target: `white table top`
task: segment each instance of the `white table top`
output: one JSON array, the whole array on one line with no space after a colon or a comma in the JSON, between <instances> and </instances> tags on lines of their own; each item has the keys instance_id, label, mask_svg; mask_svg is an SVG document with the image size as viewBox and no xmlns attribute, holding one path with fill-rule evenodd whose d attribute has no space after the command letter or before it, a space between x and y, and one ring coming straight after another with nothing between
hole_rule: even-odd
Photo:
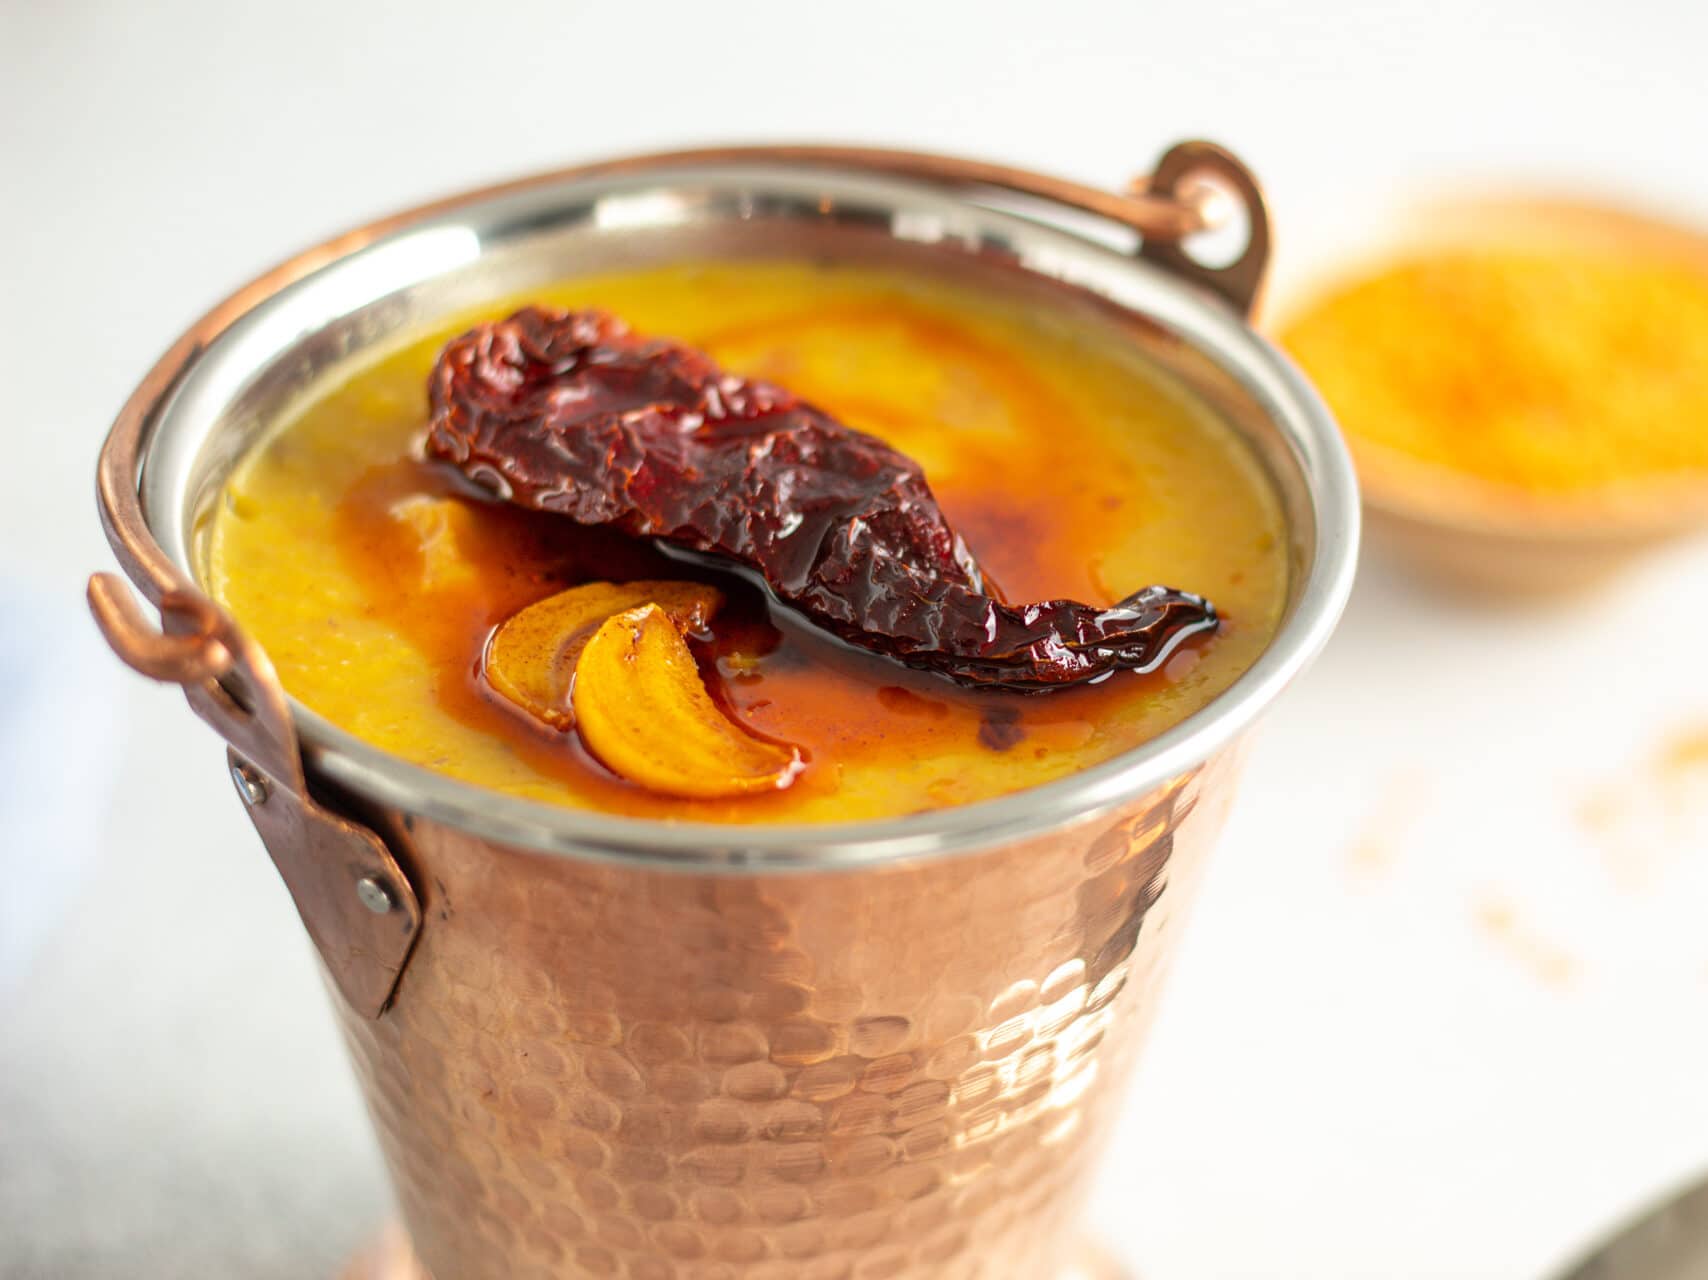
<instances>
[{"instance_id":1,"label":"white table top","mask_svg":"<svg viewBox=\"0 0 1708 1280\"><path fill-rule=\"evenodd\" d=\"M1209 135L1236 147L1270 184L1282 253L1316 251L1343 198L1452 172L1624 189L1708 219L1708 171L1700 163L1708 8L1663 0L1314 6L897 4L523 5L500 17L476 5L66 3L0 5L0 366L7 465L0 468L0 615L9 639L32 638L31 679L69 709L41 733L27 803L61 818L30 828L17 793L0 790L0 893L11 907L0 997L0 1276L325 1275L385 1212L383 1175L291 907L230 792L218 744L172 693L120 675L91 640L77 602L84 573L109 564L90 499L93 455L106 425L142 371L203 306L295 247L386 210L464 185L582 158L694 142L808 137L876 141L984 155L1112 185L1141 170L1176 136ZM1266 724L1135 1088L1149 1103L1119 1133L1092 1207L1097 1227L1148 1277L1536 1277L1666 1186L1708 1167L1708 801L1700 776L1663 782L1649 762L1670 734L1708 726L1708 544L1665 551L1599 595L1546 609L1483 609L1434 596L1372 553L1341 633Z\"/></svg>"}]
</instances>

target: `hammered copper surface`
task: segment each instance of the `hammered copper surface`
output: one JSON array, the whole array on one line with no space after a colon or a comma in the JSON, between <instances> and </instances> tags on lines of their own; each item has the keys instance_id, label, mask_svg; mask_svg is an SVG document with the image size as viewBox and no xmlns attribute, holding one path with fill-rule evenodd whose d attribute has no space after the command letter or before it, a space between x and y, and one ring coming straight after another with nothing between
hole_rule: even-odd
<instances>
[{"instance_id":1,"label":"hammered copper surface","mask_svg":"<svg viewBox=\"0 0 1708 1280\"><path fill-rule=\"evenodd\" d=\"M707 875L619 867L507 850L417 818L406 835L427 919L390 1011L373 1021L339 1004L341 1019L419 1256L441 1280L606 1276L651 1280L966 1278L1041 1280L1068 1251L1078 1188L1150 1014L1178 920L1229 793L1224 758L1118 812L1040 840L960 857L839 874Z\"/></svg>"},{"instance_id":2,"label":"hammered copper surface","mask_svg":"<svg viewBox=\"0 0 1708 1280\"><path fill-rule=\"evenodd\" d=\"M378 1238L352 1260L340 1274L339 1280L431 1280L420 1264L407 1237L397 1223L388 1225ZM1134 1280L1107 1251L1082 1240L1051 1272L1047 1280Z\"/></svg>"}]
</instances>

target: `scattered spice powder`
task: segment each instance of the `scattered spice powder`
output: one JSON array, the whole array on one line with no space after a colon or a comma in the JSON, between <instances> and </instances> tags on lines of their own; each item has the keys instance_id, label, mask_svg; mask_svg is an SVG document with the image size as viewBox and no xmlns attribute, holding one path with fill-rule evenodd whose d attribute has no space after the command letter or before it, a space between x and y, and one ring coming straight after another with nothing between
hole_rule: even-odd
<instances>
[{"instance_id":1,"label":"scattered spice powder","mask_svg":"<svg viewBox=\"0 0 1708 1280\"><path fill-rule=\"evenodd\" d=\"M1640 781L1617 779L1591 786L1579 799L1574 810L1577 822L1595 845L1606 873L1617 888L1630 892L1642 891L1653 882L1660 864L1661 845L1652 837L1652 808L1646 804Z\"/></svg>"},{"instance_id":2,"label":"scattered spice powder","mask_svg":"<svg viewBox=\"0 0 1708 1280\"><path fill-rule=\"evenodd\" d=\"M1647 888L1667 861L1701 842L1690 833L1708 818L1708 722L1677 727L1658 742L1638 767L1585 788L1574 806L1577 823L1598 847L1610 878L1623 889L1636 890Z\"/></svg>"},{"instance_id":3,"label":"scattered spice powder","mask_svg":"<svg viewBox=\"0 0 1708 1280\"><path fill-rule=\"evenodd\" d=\"M1670 780L1681 780L1700 774L1708 779L1708 722L1674 732L1664 743L1656 755L1657 771Z\"/></svg>"},{"instance_id":4,"label":"scattered spice powder","mask_svg":"<svg viewBox=\"0 0 1708 1280\"><path fill-rule=\"evenodd\" d=\"M1384 784L1356 831L1346 851L1346 865L1355 879L1366 885L1388 874L1397 862L1406 840L1426 809L1432 787L1420 773L1408 771L1394 775Z\"/></svg>"},{"instance_id":5,"label":"scattered spice powder","mask_svg":"<svg viewBox=\"0 0 1708 1280\"><path fill-rule=\"evenodd\" d=\"M1633 231L1627 241L1552 244L1537 249L1440 249L1400 261L1325 297L1286 326L1280 339L1318 386L1350 436L1418 461L1444 466L1530 493L1561 496L1595 490L1611 482L1671 478L1708 468L1708 264L1645 242Z\"/></svg>"},{"instance_id":6,"label":"scattered spice powder","mask_svg":"<svg viewBox=\"0 0 1708 1280\"><path fill-rule=\"evenodd\" d=\"M1563 987L1569 984L1576 974L1577 960L1563 948L1534 930L1524 921L1511 901L1502 895L1488 893L1473 907L1473 920L1499 948L1537 980L1548 986Z\"/></svg>"}]
</instances>

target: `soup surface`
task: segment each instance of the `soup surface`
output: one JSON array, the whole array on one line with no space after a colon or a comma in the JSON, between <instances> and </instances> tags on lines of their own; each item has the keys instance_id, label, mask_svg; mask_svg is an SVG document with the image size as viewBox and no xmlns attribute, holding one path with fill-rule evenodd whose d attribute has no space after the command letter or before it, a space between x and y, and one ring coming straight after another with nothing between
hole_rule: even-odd
<instances>
[{"instance_id":1,"label":"soup surface","mask_svg":"<svg viewBox=\"0 0 1708 1280\"><path fill-rule=\"evenodd\" d=\"M973 802L1062 777L1133 747L1179 721L1225 689L1263 650L1278 623L1286 589L1286 547L1279 505L1256 458L1213 414L1147 364L1106 320L1039 309L994 293L875 268L753 262L685 265L570 280L441 325L315 386L236 470L200 530L206 584L268 650L288 691L337 725L406 760L511 795L621 814L725 822L822 822L891 816ZM1164 583L1211 597L1224 617L1220 632L1182 648L1158 671L1038 695L970 690L834 641L742 580L670 559L651 545L496 503L423 454L427 375L442 344L470 324L529 302L606 309L642 332L701 346L732 371L781 383L851 425L882 437L920 462L945 512L1010 601L1066 597L1105 607L1145 584ZM555 732L496 695L479 673L491 631L523 607L581 581L679 579L715 582L729 598L694 654L718 702L749 730L799 746L807 763L787 789L732 799L688 799L655 794L604 769L571 732Z\"/></svg>"}]
</instances>

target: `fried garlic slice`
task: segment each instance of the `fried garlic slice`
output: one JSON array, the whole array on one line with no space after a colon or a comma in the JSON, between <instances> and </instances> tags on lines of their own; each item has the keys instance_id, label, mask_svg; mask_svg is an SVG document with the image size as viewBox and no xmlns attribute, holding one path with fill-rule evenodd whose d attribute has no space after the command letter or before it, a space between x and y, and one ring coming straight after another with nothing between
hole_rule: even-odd
<instances>
[{"instance_id":1,"label":"fried garlic slice","mask_svg":"<svg viewBox=\"0 0 1708 1280\"><path fill-rule=\"evenodd\" d=\"M788 787L801 765L797 750L753 736L725 714L712 699L678 625L664 608L652 603L611 616L582 648L576 667L572 699L577 728L587 749L613 772L654 792L690 798L726 798Z\"/></svg>"},{"instance_id":2,"label":"fried garlic slice","mask_svg":"<svg viewBox=\"0 0 1708 1280\"><path fill-rule=\"evenodd\" d=\"M582 649L599 627L614 615L649 603L659 606L675 631L701 631L724 599L717 588L690 582L645 580L623 583L596 582L579 585L540 600L506 619L491 635L482 658L482 671L490 687L531 715L557 730L569 730L575 721L570 702L570 687Z\"/></svg>"}]
</instances>

